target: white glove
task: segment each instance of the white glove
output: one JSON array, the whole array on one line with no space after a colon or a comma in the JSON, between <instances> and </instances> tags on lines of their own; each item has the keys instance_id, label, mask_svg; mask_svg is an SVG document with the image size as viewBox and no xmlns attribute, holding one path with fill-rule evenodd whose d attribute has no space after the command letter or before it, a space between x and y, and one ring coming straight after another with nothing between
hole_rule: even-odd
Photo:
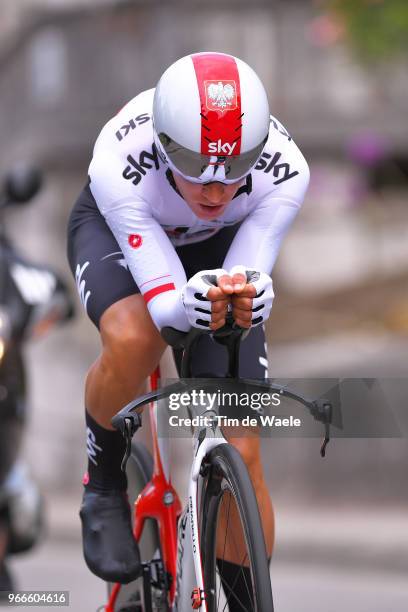
<instances>
[{"instance_id":1,"label":"white glove","mask_svg":"<svg viewBox=\"0 0 408 612\"><path fill-rule=\"evenodd\" d=\"M231 277L235 274L239 273L245 276L248 283L252 284L256 290L256 296L252 300L252 327L265 323L264 322L268 319L272 306L274 295L271 277L265 273L254 270L241 265L236 265L231 269L229 273Z\"/></svg>"},{"instance_id":2,"label":"white glove","mask_svg":"<svg viewBox=\"0 0 408 612\"><path fill-rule=\"evenodd\" d=\"M211 321L211 302L207 297L208 292L212 287L216 287L219 277L228 274L224 269L217 269L213 270L206 270L196 273L184 286L181 291L181 295L186 315L190 324L194 327L202 329L208 329Z\"/></svg>"}]
</instances>

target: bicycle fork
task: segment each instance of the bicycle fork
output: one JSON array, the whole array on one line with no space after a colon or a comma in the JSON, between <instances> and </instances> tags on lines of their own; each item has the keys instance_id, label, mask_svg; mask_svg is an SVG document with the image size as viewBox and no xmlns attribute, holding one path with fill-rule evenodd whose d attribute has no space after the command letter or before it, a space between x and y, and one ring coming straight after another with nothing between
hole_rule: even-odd
<instances>
[{"instance_id":1,"label":"bicycle fork","mask_svg":"<svg viewBox=\"0 0 408 612\"><path fill-rule=\"evenodd\" d=\"M198 505L200 501L203 481L200 477L200 471L204 458L214 447L227 442L219 431L214 432L214 438L208 435L211 430L207 429L199 433L195 438L194 453L194 458L191 470L188 491L188 498L187 503L178 523L177 570L176 598L173 608L173 612L189 612L193 609L202 612L208 612L205 594L204 576L201 561L201 556L198 519ZM200 435L205 432L204 436Z\"/></svg>"}]
</instances>

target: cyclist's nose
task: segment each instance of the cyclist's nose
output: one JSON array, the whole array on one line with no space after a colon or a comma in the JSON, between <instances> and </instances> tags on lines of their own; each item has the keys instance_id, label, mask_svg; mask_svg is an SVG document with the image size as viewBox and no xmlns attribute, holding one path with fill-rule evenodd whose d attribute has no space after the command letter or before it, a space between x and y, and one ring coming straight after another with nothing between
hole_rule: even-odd
<instances>
[{"instance_id":1,"label":"cyclist's nose","mask_svg":"<svg viewBox=\"0 0 408 612\"><path fill-rule=\"evenodd\" d=\"M218 183L214 182L215 183L210 183L204 186L204 194L207 199L213 204L219 203L222 199L224 195L224 186L222 183Z\"/></svg>"}]
</instances>

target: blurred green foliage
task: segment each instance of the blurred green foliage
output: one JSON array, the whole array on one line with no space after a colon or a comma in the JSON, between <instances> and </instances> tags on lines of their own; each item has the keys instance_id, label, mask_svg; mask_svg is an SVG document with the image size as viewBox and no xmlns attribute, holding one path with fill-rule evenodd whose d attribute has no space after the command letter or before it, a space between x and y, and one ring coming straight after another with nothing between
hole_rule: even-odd
<instances>
[{"instance_id":1,"label":"blurred green foliage","mask_svg":"<svg viewBox=\"0 0 408 612\"><path fill-rule=\"evenodd\" d=\"M387 60L391 60L403 57L408 58L408 0L326 0L322 2L344 27L346 38L361 60L372 63Z\"/></svg>"}]
</instances>

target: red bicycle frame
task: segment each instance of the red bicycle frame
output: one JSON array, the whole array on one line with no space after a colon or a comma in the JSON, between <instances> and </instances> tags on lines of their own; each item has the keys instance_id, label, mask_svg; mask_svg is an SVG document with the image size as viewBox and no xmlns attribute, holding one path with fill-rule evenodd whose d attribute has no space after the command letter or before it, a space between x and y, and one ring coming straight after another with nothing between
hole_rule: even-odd
<instances>
[{"instance_id":1,"label":"red bicycle frame","mask_svg":"<svg viewBox=\"0 0 408 612\"><path fill-rule=\"evenodd\" d=\"M155 519L158 527L164 571L171 575L171 583L168 602L171 609L174 602L176 590L177 556L177 523L182 511L180 499L172 485L170 475L167 477L164 468L157 433L157 421L155 412L156 408L153 401L149 406L149 413L153 447L153 456L154 464L152 478L138 496L134 504L134 536L138 542L141 537L146 519ZM114 612L115 603L122 585L118 583L112 589L108 603L105 608L105 612ZM152 391L157 389L160 378L160 369L158 366L150 377L150 386ZM165 498L170 501L166 505Z\"/></svg>"}]
</instances>

